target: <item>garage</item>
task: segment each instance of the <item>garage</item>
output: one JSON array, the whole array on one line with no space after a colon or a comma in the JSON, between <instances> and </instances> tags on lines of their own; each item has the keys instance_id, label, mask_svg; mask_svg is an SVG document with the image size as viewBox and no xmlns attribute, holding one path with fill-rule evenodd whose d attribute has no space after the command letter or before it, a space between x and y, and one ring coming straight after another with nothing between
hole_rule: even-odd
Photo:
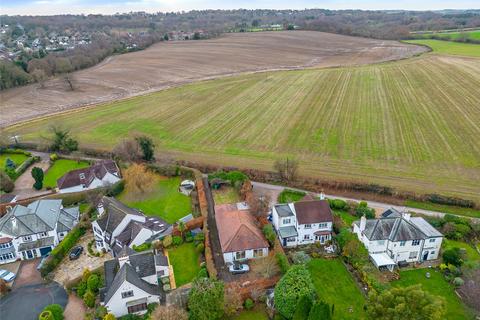
<instances>
[{"instance_id":1,"label":"garage","mask_svg":"<svg viewBox=\"0 0 480 320\"><path fill-rule=\"evenodd\" d=\"M43 258L45 256L52 251L52 247L50 246L46 247L40 248L40 254Z\"/></svg>"}]
</instances>

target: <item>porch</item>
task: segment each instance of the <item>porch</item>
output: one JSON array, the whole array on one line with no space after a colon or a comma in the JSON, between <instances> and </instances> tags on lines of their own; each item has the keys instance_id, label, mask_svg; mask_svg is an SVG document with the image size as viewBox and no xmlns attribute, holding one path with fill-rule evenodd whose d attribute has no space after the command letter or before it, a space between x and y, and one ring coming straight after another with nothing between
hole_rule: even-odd
<instances>
[{"instance_id":1,"label":"porch","mask_svg":"<svg viewBox=\"0 0 480 320\"><path fill-rule=\"evenodd\" d=\"M390 270L388 271L393 272L394 268L395 268L396 264L386 253L370 253L370 258L375 266L380 270L385 269Z\"/></svg>"}]
</instances>

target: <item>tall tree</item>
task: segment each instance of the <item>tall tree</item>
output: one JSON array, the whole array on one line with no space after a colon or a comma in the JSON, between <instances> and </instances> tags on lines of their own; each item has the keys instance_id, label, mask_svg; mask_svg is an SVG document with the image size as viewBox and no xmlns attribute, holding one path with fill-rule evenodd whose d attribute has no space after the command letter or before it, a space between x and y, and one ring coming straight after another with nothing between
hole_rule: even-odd
<instances>
[{"instance_id":1,"label":"tall tree","mask_svg":"<svg viewBox=\"0 0 480 320\"><path fill-rule=\"evenodd\" d=\"M215 320L222 319L224 312L224 284L222 282L208 278L200 278L194 281L188 298L189 320Z\"/></svg>"},{"instance_id":2,"label":"tall tree","mask_svg":"<svg viewBox=\"0 0 480 320\"><path fill-rule=\"evenodd\" d=\"M157 180L155 174L148 170L144 165L138 164L133 164L125 170L123 174L125 181L125 188L129 194L133 197L140 197L146 194L151 191L154 185Z\"/></svg>"},{"instance_id":3,"label":"tall tree","mask_svg":"<svg viewBox=\"0 0 480 320\"><path fill-rule=\"evenodd\" d=\"M422 290L421 285L415 285L415 286L396 288L384 291L380 294L373 292L370 293L367 307L367 313L370 319L387 320L405 319L420 320L436 320L445 319L445 302L442 297L434 296L427 292Z\"/></svg>"},{"instance_id":4,"label":"tall tree","mask_svg":"<svg viewBox=\"0 0 480 320\"><path fill-rule=\"evenodd\" d=\"M154 160L154 149L155 145L150 137L145 136L141 136L136 138L136 140L138 143L142 151L143 155L142 159L149 162Z\"/></svg>"},{"instance_id":5,"label":"tall tree","mask_svg":"<svg viewBox=\"0 0 480 320\"><path fill-rule=\"evenodd\" d=\"M295 159L291 159L287 157L286 159L281 160L277 160L274 165L274 168L278 173L281 180L287 182L291 182L296 180L298 171L299 164L297 160Z\"/></svg>"},{"instance_id":6,"label":"tall tree","mask_svg":"<svg viewBox=\"0 0 480 320\"><path fill-rule=\"evenodd\" d=\"M50 129L51 135L52 133L50 148L53 151L71 152L78 149L78 142L70 136L70 130L61 128L53 125Z\"/></svg>"}]
</instances>

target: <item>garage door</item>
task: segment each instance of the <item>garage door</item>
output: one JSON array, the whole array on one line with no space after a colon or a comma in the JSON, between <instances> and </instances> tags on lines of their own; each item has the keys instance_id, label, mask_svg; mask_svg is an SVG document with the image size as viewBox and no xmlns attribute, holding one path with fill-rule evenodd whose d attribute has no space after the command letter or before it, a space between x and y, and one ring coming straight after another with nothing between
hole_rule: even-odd
<instances>
[{"instance_id":1,"label":"garage door","mask_svg":"<svg viewBox=\"0 0 480 320\"><path fill-rule=\"evenodd\" d=\"M51 250L52 252L52 250L51 246L48 247L40 248L40 255L43 257L47 255Z\"/></svg>"}]
</instances>

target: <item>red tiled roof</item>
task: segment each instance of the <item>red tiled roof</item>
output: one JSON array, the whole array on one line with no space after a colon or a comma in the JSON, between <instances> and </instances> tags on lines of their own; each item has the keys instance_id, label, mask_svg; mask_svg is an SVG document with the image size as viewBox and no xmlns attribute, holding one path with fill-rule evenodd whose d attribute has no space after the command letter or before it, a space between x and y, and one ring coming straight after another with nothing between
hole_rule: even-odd
<instances>
[{"instance_id":1,"label":"red tiled roof","mask_svg":"<svg viewBox=\"0 0 480 320\"><path fill-rule=\"evenodd\" d=\"M255 224L254 218L248 210L238 210L236 205L220 205L215 207L215 216L222 252L234 252L268 247L268 243L265 239L262 232Z\"/></svg>"},{"instance_id":2,"label":"red tiled roof","mask_svg":"<svg viewBox=\"0 0 480 320\"><path fill-rule=\"evenodd\" d=\"M329 231L317 231L313 234L315 235L319 235L317 236L322 235L328 235L332 233Z\"/></svg>"},{"instance_id":3,"label":"red tiled roof","mask_svg":"<svg viewBox=\"0 0 480 320\"><path fill-rule=\"evenodd\" d=\"M12 238L7 237L3 237L1 238L0 239L0 244L8 243L12 241Z\"/></svg>"},{"instance_id":4,"label":"red tiled roof","mask_svg":"<svg viewBox=\"0 0 480 320\"><path fill-rule=\"evenodd\" d=\"M299 224L311 224L323 222L329 222L333 221L333 215L327 200L313 200L311 201L303 201L295 202L294 205L296 213L297 220Z\"/></svg>"},{"instance_id":5,"label":"red tiled roof","mask_svg":"<svg viewBox=\"0 0 480 320\"><path fill-rule=\"evenodd\" d=\"M89 167L70 171L57 180L57 185L59 189L63 189L72 187L80 185L84 185L88 186L95 178L102 179L109 172L119 176L119 170L116 164L113 160L102 160Z\"/></svg>"}]
</instances>

